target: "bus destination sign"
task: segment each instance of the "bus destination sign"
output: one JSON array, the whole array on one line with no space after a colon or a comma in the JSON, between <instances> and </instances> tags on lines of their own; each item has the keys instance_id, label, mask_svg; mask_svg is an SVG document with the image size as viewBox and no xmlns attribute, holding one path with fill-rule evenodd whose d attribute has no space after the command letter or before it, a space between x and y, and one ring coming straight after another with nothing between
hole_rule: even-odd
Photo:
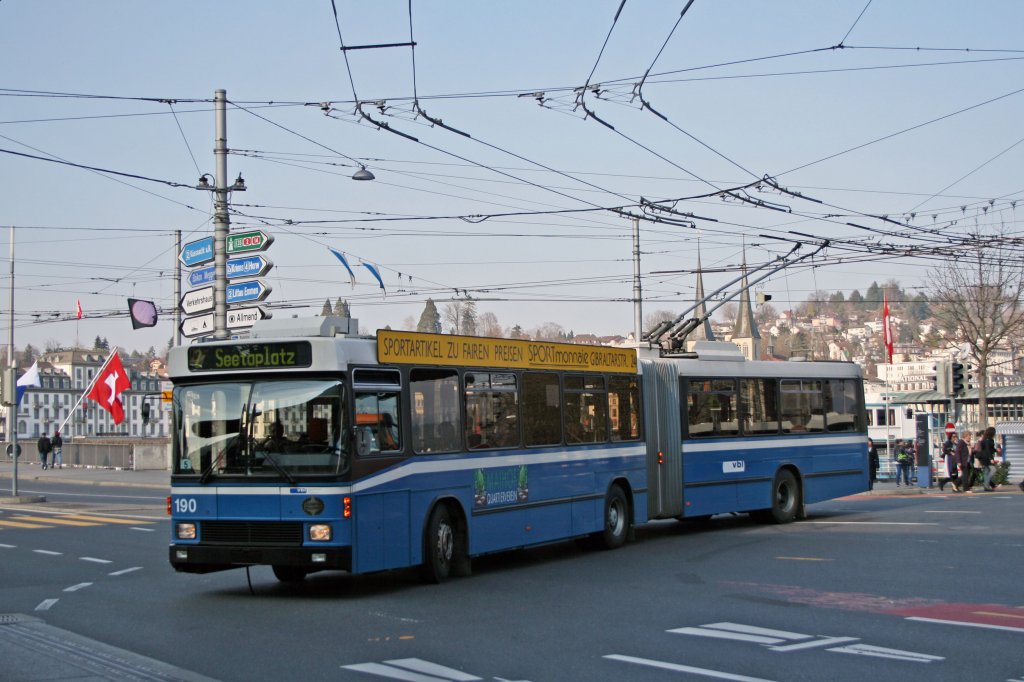
<instances>
[{"instance_id":1,"label":"bus destination sign","mask_svg":"<svg viewBox=\"0 0 1024 682\"><path fill-rule=\"evenodd\" d=\"M377 353L379 363L412 364L505 368L571 370L637 374L637 351L631 349L514 339L494 338L377 330Z\"/></svg>"},{"instance_id":2,"label":"bus destination sign","mask_svg":"<svg viewBox=\"0 0 1024 682\"><path fill-rule=\"evenodd\" d=\"M308 341L293 341L291 342L275 342L243 343L228 345L196 345L188 348L187 362L189 371L232 371L303 368L312 366L312 347Z\"/></svg>"}]
</instances>

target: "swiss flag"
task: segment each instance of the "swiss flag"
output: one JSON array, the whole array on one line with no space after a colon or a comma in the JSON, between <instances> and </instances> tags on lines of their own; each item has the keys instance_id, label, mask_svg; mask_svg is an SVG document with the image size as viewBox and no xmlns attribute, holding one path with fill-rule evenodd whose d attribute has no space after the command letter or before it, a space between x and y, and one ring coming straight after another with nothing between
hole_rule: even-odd
<instances>
[{"instance_id":1,"label":"swiss flag","mask_svg":"<svg viewBox=\"0 0 1024 682\"><path fill-rule=\"evenodd\" d=\"M120 394L131 387L130 381L116 350L97 378L92 388L88 394L89 398L97 402L113 416L115 424L121 424L125 418L123 406L120 400Z\"/></svg>"}]
</instances>

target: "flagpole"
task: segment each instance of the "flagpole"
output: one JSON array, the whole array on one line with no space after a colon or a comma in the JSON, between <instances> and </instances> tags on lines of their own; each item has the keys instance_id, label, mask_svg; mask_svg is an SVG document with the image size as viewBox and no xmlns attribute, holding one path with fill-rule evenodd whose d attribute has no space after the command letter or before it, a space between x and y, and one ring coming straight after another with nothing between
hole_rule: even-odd
<instances>
[{"instance_id":1,"label":"flagpole","mask_svg":"<svg viewBox=\"0 0 1024 682\"><path fill-rule=\"evenodd\" d=\"M65 426L70 420L76 410L81 404L95 385L96 382L102 374L117 352L118 348L116 345L107 359L96 373L87 387L73 407L69 410L68 415L62 423L59 430L63 431Z\"/></svg>"},{"instance_id":2,"label":"flagpole","mask_svg":"<svg viewBox=\"0 0 1024 682\"><path fill-rule=\"evenodd\" d=\"M14 324L15 296L14 281L15 271L14 250L15 234L14 225L10 225L10 263L9 338L10 388L15 392L15 396L5 396L5 401L11 404L7 409L7 431L10 444L13 463L12 476L12 495L14 499L18 497L18 457L17 422L18 404L16 399L17 391L17 364L14 357Z\"/></svg>"}]
</instances>

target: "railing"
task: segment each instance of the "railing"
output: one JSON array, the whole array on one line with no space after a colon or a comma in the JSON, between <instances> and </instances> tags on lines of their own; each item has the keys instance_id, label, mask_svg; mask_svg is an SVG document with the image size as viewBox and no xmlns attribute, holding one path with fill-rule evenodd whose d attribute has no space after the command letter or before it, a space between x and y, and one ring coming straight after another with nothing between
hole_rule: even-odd
<instances>
[{"instance_id":1,"label":"railing","mask_svg":"<svg viewBox=\"0 0 1024 682\"><path fill-rule=\"evenodd\" d=\"M65 440L62 450L62 462L64 466L137 470L169 470L169 440L160 438L130 441L121 438L116 441L88 440ZM22 461L38 461L39 457L35 439L19 439ZM8 442L2 442L0 446L0 456L6 457Z\"/></svg>"}]
</instances>

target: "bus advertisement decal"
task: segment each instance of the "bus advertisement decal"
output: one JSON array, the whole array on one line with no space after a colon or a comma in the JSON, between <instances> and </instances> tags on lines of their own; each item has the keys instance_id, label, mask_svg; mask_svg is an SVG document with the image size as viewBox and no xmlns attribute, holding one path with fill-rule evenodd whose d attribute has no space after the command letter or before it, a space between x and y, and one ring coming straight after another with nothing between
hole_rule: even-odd
<instances>
[{"instance_id":1,"label":"bus advertisement decal","mask_svg":"<svg viewBox=\"0 0 1024 682\"><path fill-rule=\"evenodd\" d=\"M506 505L527 502L529 498L527 469L526 465L488 469L476 469L474 476L474 507L478 508L497 505Z\"/></svg>"},{"instance_id":2,"label":"bus advertisement decal","mask_svg":"<svg viewBox=\"0 0 1024 682\"><path fill-rule=\"evenodd\" d=\"M638 370L636 349L513 339L477 337L384 330L377 330L377 353L379 363L410 364L425 364L451 366L562 370L636 374Z\"/></svg>"}]
</instances>

